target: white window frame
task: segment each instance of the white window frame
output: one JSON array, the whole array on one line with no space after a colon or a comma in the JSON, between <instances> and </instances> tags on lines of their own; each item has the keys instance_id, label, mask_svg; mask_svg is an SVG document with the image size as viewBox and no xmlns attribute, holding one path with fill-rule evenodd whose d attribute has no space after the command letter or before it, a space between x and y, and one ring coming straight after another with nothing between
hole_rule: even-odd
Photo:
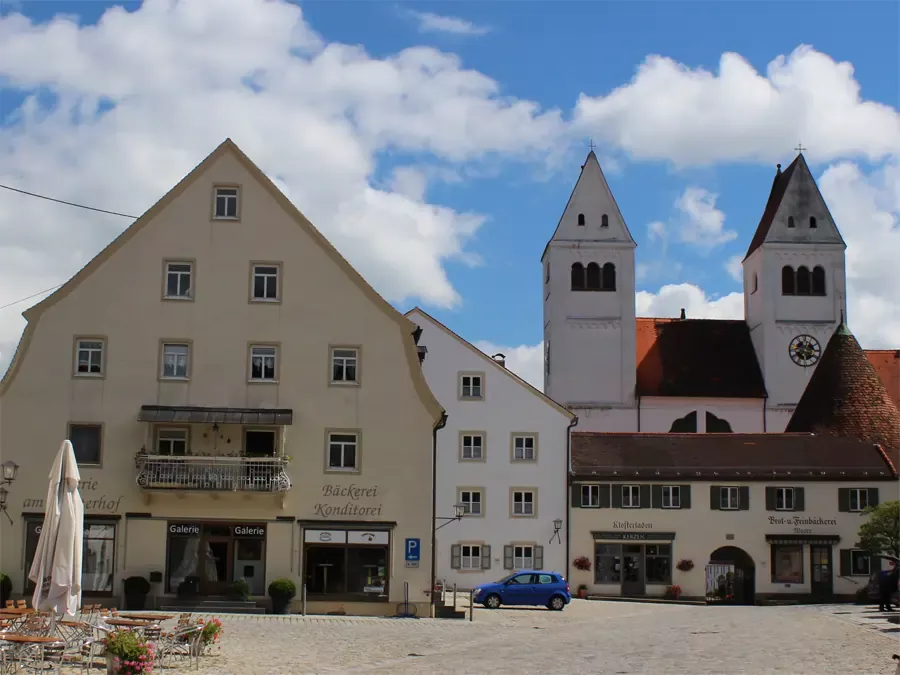
<instances>
[{"instance_id":1,"label":"white window frame","mask_svg":"<svg viewBox=\"0 0 900 675\"><path fill-rule=\"evenodd\" d=\"M720 510L739 510L740 502L739 487L735 486L720 486L719 495L719 506Z\"/></svg>"},{"instance_id":2,"label":"white window frame","mask_svg":"<svg viewBox=\"0 0 900 675\"><path fill-rule=\"evenodd\" d=\"M223 185L214 187L213 208L213 220L239 220L240 214L240 189L236 186ZM228 216L228 205L233 202L234 214ZM219 208L220 198L224 206L223 215L220 215Z\"/></svg>"},{"instance_id":3,"label":"white window frame","mask_svg":"<svg viewBox=\"0 0 900 675\"><path fill-rule=\"evenodd\" d=\"M485 438L484 434L474 433L463 433L461 439L461 446L460 457L462 461L483 461L485 454ZM475 456L475 451L477 447L479 450L478 456ZM476 444L474 439L480 439L480 444ZM470 456L466 457L467 447ZM469 445L465 442L469 438Z\"/></svg>"},{"instance_id":4,"label":"white window frame","mask_svg":"<svg viewBox=\"0 0 900 675\"><path fill-rule=\"evenodd\" d=\"M600 485L592 484L583 484L581 487L581 506L587 508L600 508Z\"/></svg>"},{"instance_id":5,"label":"white window frame","mask_svg":"<svg viewBox=\"0 0 900 675\"><path fill-rule=\"evenodd\" d=\"M162 343L162 357L160 367L160 379L171 380L187 380L190 376L191 344L183 342L172 341ZM173 374L167 374L167 370L168 352L169 348L184 348L184 354L176 353L173 349L173 362L175 365ZM183 374L178 374L178 367L183 365ZM182 362L176 357L183 356L183 364Z\"/></svg>"},{"instance_id":6,"label":"white window frame","mask_svg":"<svg viewBox=\"0 0 900 675\"><path fill-rule=\"evenodd\" d=\"M537 437L533 434L513 434L513 461L536 461L537 449ZM531 444L530 448L528 446L528 440ZM528 455L530 450L530 457Z\"/></svg>"},{"instance_id":7,"label":"white window frame","mask_svg":"<svg viewBox=\"0 0 900 675\"><path fill-rule=\"evenodd\" d=\"M536 491L532 490L513 490L512 501L512 515L515 517L531 517L535 516L536 508ZM526 496L530 496L530 499L526 499Z\"/></svg>"},{"instance_id":8,"label":"white window frame","mask_svg":"<svg viewBox=\"0 0 900 675\"><path fill-rule=\"evenodd\" d=\"M868 488L849 488L849 498L848 496L849 510L852 512L862 512L869 506L869 492ZM856 507L854 507L854 500L856 503Z\"/></svg>"},{"instance_id":9,"label":"white window frame","mask_svg":"<svg viewBox=\"0 0 900 675\"><path fill-rule=\"evenodd\" d=\"M189 300L193 298L194 289L193 280L193 276L194 266L192 262L188 261L168 260L166 264L164 286L164 298L168 300ZM176 277L176 294L170 294L169 289L169 283L170 277ZM183 289L182 287L185 279L187 280L187 287ZM173 267L181 268L185 267L188 269L173 269Z\"/></svg>"},{"instance_id":10,"label":"white window frame","mask_svg":"<svg viewBox=\"0 0 900 675\"><path fill-rule=\"evenodd\" d=\"M640 495L640 485L621 485L622 508L640 508L641 504Z\"/></svg>"},{"instance_id":11,"label":"white window frame","mask_svg":"<svg viewBox=\"0 0 900 675\"><path fill-rule=\"evenodd\" d=\"M478 570L482 569L481 560L482 560L481 553L482 548L480 544L460 544L460 570Z\"/></svg>"},{"instance_id":12,"label":"white window frame","mask_svg":"<svg viewBox=\"0 0 900 675\"><path fill-rule=\"evenodd\" d=\"M274 345L257 344L250 346L249 354L250 356L249 380L252 382L277 382L278 376L278 347ZM254 377L254 359L262 358L262 377ZM272 377L265 377L266 363L271 360Z\"/></svg>"},{"instance_id":13,"label":"white window frame","mask_svg":"<svg viewBox=\"0 0 900 675\"><path fill-rule=\"evenodd\" d=\"M105 374L106 359L105 357L106 341L101 338L80 337L76 339L75 352L74 375L78 377L93 378L102 378ZM90 368L93 364L93 357L98 354L99 362L99 372L91 372ZM80 367L82 363L82 353L85 353L85 362L89 370L81 372Z\"/></svg>"},{"instance_id":14,"label":"white window frame","mask_svg":"<svg viewBox=\"0 0 900 675\"><path fill-rule=\"evenodd\" d=\"M851 567L850 576L861 576L870 577L872 570L872 556L866 551L858 549L850 549L850 569ZM857 555L862 555L867 561L867 569L865 573L858 573L855 571L854 558Z\"/></svg>"},{"instance_id":15,"label":"white window frame","mask_svg":"<svg viewBox=\"0 0 900 675\"><path fill-rule=\"evenodd\" d=\"M328 472L355 472L359 471L360 463L360 451L359 434L352 431L330 431L328 434L326 450L326 468ZM332 465L331 460L331 454L332 446L339 446L341 450L341 466L336 466ZM353 451L354 461L352 465L346 465L346 450L352 447ZM348 437L348 440L337 440L336 437ZM349 440L350 436L353 440Z\"/></svg>"},{"instance_id":16,"label":"white window frame","mask_svg":"<svg viewBox=\"0 0 900 675\"><path fill-rule=\"evenodd\" d=\"M459 489L459 502L464 508L464 516L483 516L484 501L483 491L479 489L469 488Z\"/></svg>"},{"instance_id":17,"label":"white window frame","mask_svg":"<svg viewBox=\"0 0 900 675\"><path fill-rule=\"evenodd\" d=\"M352 347L331 347L331 382L337 384L359 384L359 349ZM341 379L334 379L335 367L340 364L341 365L343 376ZM346 378L347 368L352 366L354 370L354 379Z\"/></svg>"},{"instance_id":18,"label":"white window frame","mask_svg":"<svg viewBox=\"0 0 900 675\"><path fill-rule=\"evenodd\" d=\"M664 485L662 488L662 508L667 509L677 509L681 508L681 499L680 486L676 485Z\"/></svg>"},{"instance_id":19,"label":"white window frame","mask_svg":"<svg viewBox=\"0 0 900 675\"><path fill-rule=\"evenodd\" d=\"M534 545L526 544L521 544L517 545L513 545L513 570L534 569L534 557L535 549Z\"/></svg>"},{"instance_id":20,"label":"white window frame","mask_svg":"<svg viewBox=\"0 0 900 675\"><path fill-rule=\"evenodd\" d=\"M253 263L251 270L251 284L250 295L252 302L271 303L275 303L280 302L282 285L281 282L281 266L277 263ZM263 279L264 295L260 296L256 295L256 286L257 278ZM268 297L267 293L272 282L275 287L275 293L274 297Z\"/></svg>"},{"instance_id":21,"label":"white window frame","mask_svg":"<svg viewBox=\"0 0 900 675\"><path fill-rule=\"evenodd\" d=\"M484 396L484 380L483 375L474 373L460 373L459 378L460 398L464 400L481 400ZM469 380L469 385L466 384L466 380Z\"/></svg>"},{"instance_id":22,"label":"white window frame","mask_svg":"<svg viewBox=\"0 0 900 675\"><path fill-rule=\"evenodd\" d=\"M793 511L795 508L795 503L796 495L793 487L775 487L775 511Z\"/></svg>"},{"instance_id":23,"label":"white window frame","mask_svg":"<svg viewBox=\"0 0 900 675\"><path fill-rule=\"evenodd\" d=\"M179 427L161 427L157 429L155 450L157 455L176 456L186 456L188 453L189 437L189 433L187 429ZM179 442L183 442L184 446L184 453L178 454L173 451L174 445ZM164 446L168 446L166 450L164 452Z\"/></svg>"}]
</instances>

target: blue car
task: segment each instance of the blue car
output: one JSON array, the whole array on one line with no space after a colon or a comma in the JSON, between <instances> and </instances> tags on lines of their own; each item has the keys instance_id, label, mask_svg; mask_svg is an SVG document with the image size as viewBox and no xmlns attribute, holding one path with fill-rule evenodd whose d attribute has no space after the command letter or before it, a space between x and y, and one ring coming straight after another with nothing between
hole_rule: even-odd
<instances>
[{"instance_id":1,"label":"blue car","mask_svg":"<svg viewBox=\"0 0 900 675\"><path fill-rule=\"evenodd\" d=\"M561 611L571 600L569 585L560 573L531 570L524 570L513 573L497 582L482 584L474 588L474 601L479 603L490 609L496 609L503 605L522 605L545 606L552 610Z\"/></svg>"}]
</instances>

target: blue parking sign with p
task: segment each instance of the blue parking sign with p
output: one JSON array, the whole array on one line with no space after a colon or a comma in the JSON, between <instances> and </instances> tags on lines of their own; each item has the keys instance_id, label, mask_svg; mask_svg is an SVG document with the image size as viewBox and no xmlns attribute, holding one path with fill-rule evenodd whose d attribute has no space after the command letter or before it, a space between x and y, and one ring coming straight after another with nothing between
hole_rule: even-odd
<instances>
[{"instance_id":1,"label":"blue parking sign with p","mask_svg":"<svg viewBox=\"0 0 900 675\"><path fill-rule=\"evenodd\" d=\"M405 561L420 561L420 539L416 538L407 538L405 541Z\"/></svg>"}]
</instances>

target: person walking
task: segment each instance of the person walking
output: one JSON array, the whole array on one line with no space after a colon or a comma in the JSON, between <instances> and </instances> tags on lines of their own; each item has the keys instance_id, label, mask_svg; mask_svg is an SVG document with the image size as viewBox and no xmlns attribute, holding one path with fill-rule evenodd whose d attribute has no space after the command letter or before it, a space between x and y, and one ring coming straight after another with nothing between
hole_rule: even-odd
<instances>
[{"instance_id":1,"label":"person walking","mask_svg":"<svg viewBox=\"0 0 900 675\"><path fill-rule=\"evenodd\" d=\"M900 584L900 569L895 562L891 561L891 570L882 570L879 574L879 610L889 612L894 611L891 606L892 596L897 591Z\"/></svg>"}]
</instances>

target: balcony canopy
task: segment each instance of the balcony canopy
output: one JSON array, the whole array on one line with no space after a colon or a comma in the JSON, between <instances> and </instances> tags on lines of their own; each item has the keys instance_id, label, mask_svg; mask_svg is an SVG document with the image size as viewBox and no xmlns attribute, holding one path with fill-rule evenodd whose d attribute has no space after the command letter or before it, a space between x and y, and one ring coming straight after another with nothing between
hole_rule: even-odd
<instances>
[{"instance_id":1,"label":"balcony canopy","mask_svg":"<svg viewBox=\"0 0 900 675\"><path fill-rule=\"evenodd\" d=\"M138 416L138 422L168 423L207 424L275 425L282 426L292 425L293 413L292 409L221 408L217 407L143 405Z\"/></svg>"}]
</instances>

